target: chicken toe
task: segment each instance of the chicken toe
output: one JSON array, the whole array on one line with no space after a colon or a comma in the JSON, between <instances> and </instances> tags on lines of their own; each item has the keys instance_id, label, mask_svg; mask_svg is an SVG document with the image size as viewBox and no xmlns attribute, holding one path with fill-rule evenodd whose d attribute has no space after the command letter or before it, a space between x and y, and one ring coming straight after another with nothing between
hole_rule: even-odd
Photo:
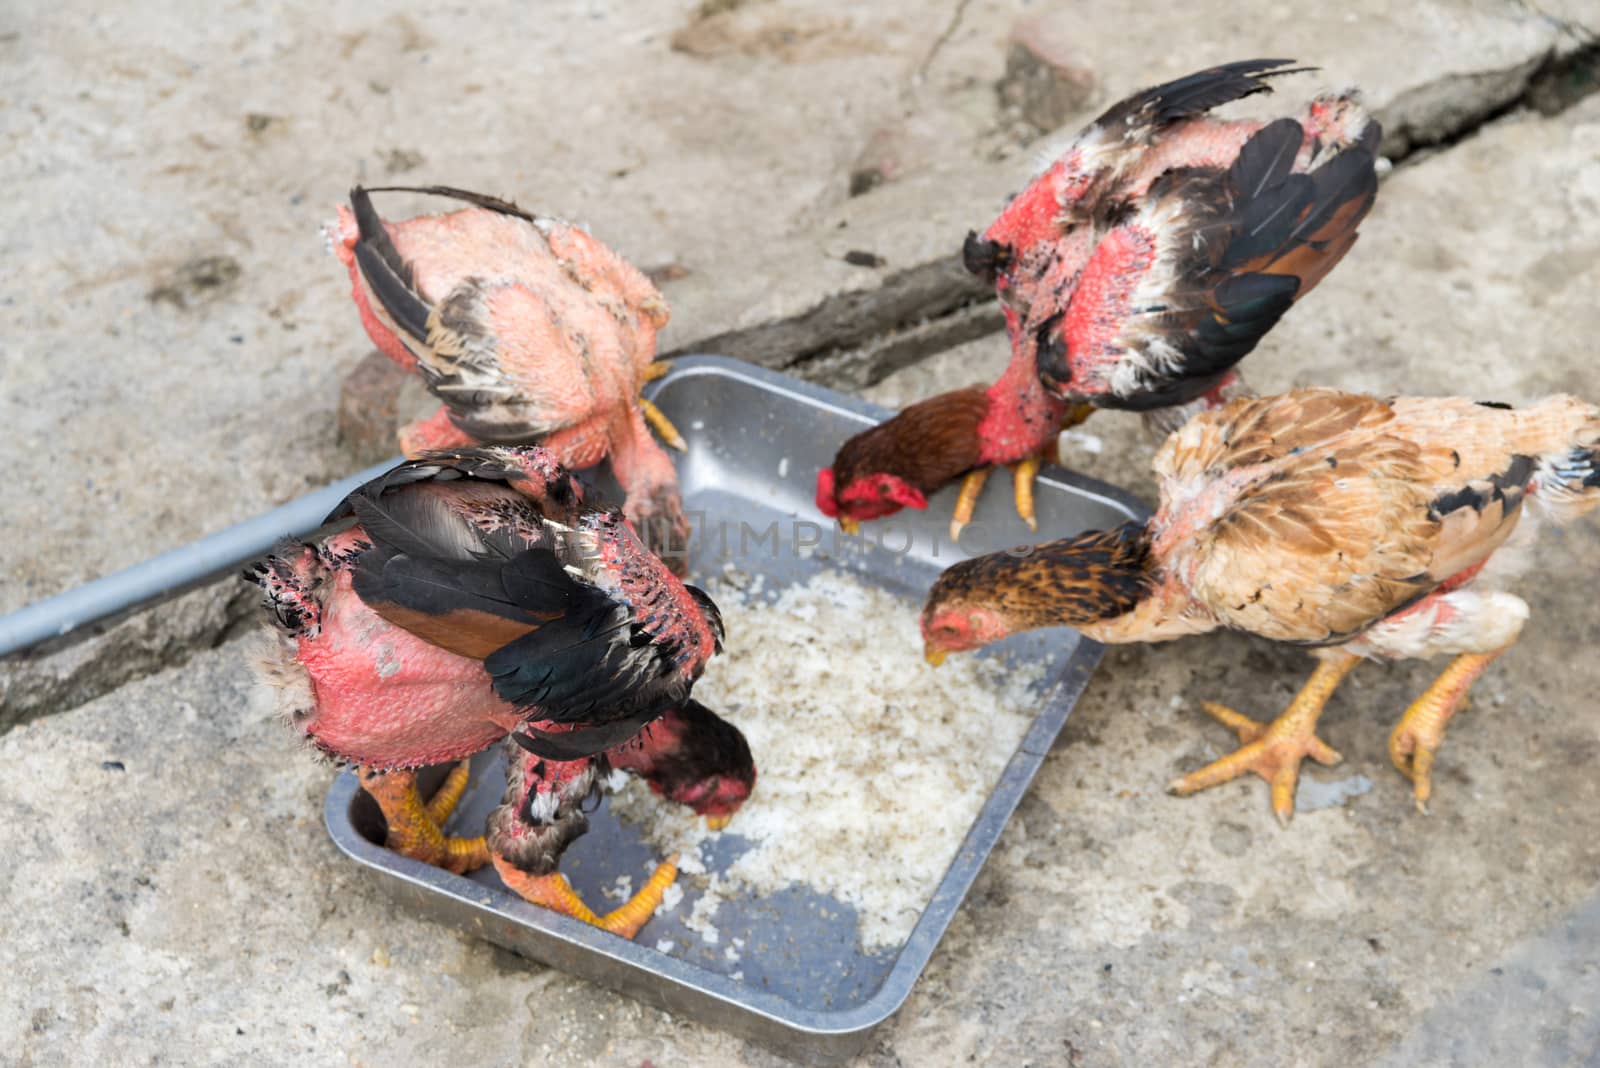
<instances>
[{"instance_id":1,"label":"chicken toe","mask_svg":"<svg viewBox=\"0 0 1600 1068\"><path fill-rule=\"evenodd\" d=\"M1018 515L1028 526L1030 530L1037 531L1038 525L1035 514L1034 493L1034 482L1043 462L1042 458L1037 455L1023 460L1013 466L1014 492L1015 505Z\"/></svg>"},{"instance_id":2,"label":"chicken toe","mask_svg":"<svg viewBox=\"0 0 1600 1068\"><path fill-rule=\"evenodd\" d=\"M687 444L677 429L651 401L640 397L637 402L646 421L667 446L681 452L687 452Z\"/></svg>"},{"instance_id":3,"label":"chicken toe","mask_svg":"<svg viewBox=\"0 0 1600 1068\"><path fill-rule=\"evenodd\" d=\"M623 905L601 917L588 908L560 872L531 876L497 855L493 859L497 873L508 888L530 902L631 940L660 906L666 889L674 882L677 872L676 857L669 858L658 866L644 886Z\"/></svg>"},{"instance_id":4,"label":"chicken toe","mask_svg":"<svg viewBox=\"0 0 1600 1068\"><path fill-rule=\"evenodd\" d=\"M453 768L428 801L426 807L427 816L438 826L442 827L455 809L465 791L470 779L471 766L469 760L463 760Z\"/></svg>"},{"instance_id":5,"label":"chicken toe","mask_svg":"<svg viewBox=\"0 0 1600 1068\"><path fill-rule=\"evenodd\" d=\"M1360 660L1350 654L1339 654L1320 661L1316 670L1285 711L1266 726L1218 703L1204 703L1206 712L1236 732L1243 744L1237 751L1170 782L1168 790L1179 795L1187 795L1234 778L1250 770L1270 783L1272 808L1281 826L1286 826L1292 818L1300 762L1307 757L1325 765L1338 764L1341 755L1315 736L1318 717L1341 680Z\"/></svg>"},{"instance_id":6,"label":"chicken toe","mask_svg":"<svg viewBox=\"0 0 1600 1068\"><path fill-rule=\"evenodd\" d=\"M667 446L678 451L687 452L687 444L678 430L652 402L640 395L638 405L646 421ZM671 366L669 361L655 360L647 365L641 381L646 383L659 379L670 372Z\"/></svg>"},{"instance_id":7,"label":"chicken toe","mask_svg":"<svg viewBox=\"0 0 1600 1068\"><path fill-rule=\"evenodd\" d=\"M984 485L992 469L985 467L968 472L963 480L950 525L950 535L952 542L958 542L961 532L971 521Z\"/></svg>"},{"instance_id":8,"label":"chicken toe","mask_svg":"<svg viewBox=\"0 0 1600 1068\"><path fill-rule=\"evenodd\" d=\"M396 852L459 874L467 873L488 863L489 855L483 836L465 838L445 835L440 827L464 792L468 775L467 766L464 761L451 774L426 805L418 795L414 771L403 769L382 771L364 767L358 770L362 787L377 803L387 822L386 847Z\"/></svg>"},{"instance_id":9,"label":"chicken toe","mask_svg":"<svg viewBox=\"0 0 1600 1068\"><path fill-rule=\"evenodd\" d=\"M1431 773L1435 754L1443 740L1445 728L1451 717L1465 706L1469 688L1503 649L1485 654L1469 654L1458 656L1408 709L1392 732L1388 743L1390 756L1397 769L1411 781L1417 811L1426 813L1432 790Z\"/></svg>"}]
</instances>

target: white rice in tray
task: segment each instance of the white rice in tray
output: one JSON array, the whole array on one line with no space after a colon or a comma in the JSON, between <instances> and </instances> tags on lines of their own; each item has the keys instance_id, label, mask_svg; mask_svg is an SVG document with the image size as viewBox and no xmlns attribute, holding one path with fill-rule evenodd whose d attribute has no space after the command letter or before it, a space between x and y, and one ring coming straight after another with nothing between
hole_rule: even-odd
<instances>
[{"instance_id":1,"label":"white rice in tray","mask_svg":"<svg viewBox=\"0 0 1600 1068\"><path fill-rule=\"evenodd\" d=\"M902 945L1038 709L1043 665L1011 667L971 655L952 656L936 671L924 662L915 606L840 572L826 572L764 604L757 581L746 593L720 580L709 584L727 625L726 650L709 665L694 696L742 728L759 767L756 790L727 829L753 843L726 871L712 874L685 924L707 943L716 944L715 910L726 894L763 895L799 882L856 908L859 940L867 952ZM686 876L706 873L701 844L712 837L700 819L681 806L660 802L641 781L630 779L611 807L663 852L677 851Z\"/></svg>"}]
</instances>

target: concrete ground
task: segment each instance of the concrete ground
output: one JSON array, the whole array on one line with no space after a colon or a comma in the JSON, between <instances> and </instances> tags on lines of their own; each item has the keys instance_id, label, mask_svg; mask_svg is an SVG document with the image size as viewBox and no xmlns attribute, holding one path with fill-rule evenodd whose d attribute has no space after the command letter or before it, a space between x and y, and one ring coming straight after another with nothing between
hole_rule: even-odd
<instances>
[{"instance_id":1,"label":"concrete ground","mask_svg":"<svg viewBox=\"0 0 1600 1068\"><path fill-rule=\"evenodd\" d=\"M352 180L439 181L486 188L582 220L640 265L661 269L676 313L666 347L713 347L837 382L862 382L909 362L868 394L894 405L997 373L1007 352L989 323L947 268L950 253L1023 179L1042 135L996 96L1012 24L1037 13L1069 36L1097 85L1070 126L1125 90L1208 62L1255 53L1296 55L1367 87L1400 159L1354 252L1245 364L1259 390L1314 383L1520 401L1559 389L1592 396L1600 316L1600 96L1546 115L1590 87L1598 12L1585 5L1460 0L1305 12L1257 0L1200 13L1151 4L1057 7L967 0L932 14L899 0L885 4L596 4L533 16L514 4L458 11L253 5L109 12L25 3L0 13L1 224L0 440L14 460L0 489L0 610L9 610L245 517L354 468L333 429L340 380L367 349L317 229ZM1534 612L1521 644L1485 677L1441 753L1433 815L1417 816L1383 749L1389 725L1440 664L1362 668L1330 706L1324 735L1346 762L1308 772L1296 823L1279 832L1255 780L1177 801L1161 784L1229 747L1197 703L1220 697L1263 717L1285 704L1307 667L1300 653L1230 637L1112 651L914 995L861 1064L1580 1064L1600 1057L1592 947L1600 925L1599 727L1586 698L1600 682L1590 578L1600 563L1600 531L1592 523L1548 534L1523 590ZM298 753L252 681L232 586L203 589L68 649L0 663L0 725L32 719L0 737L0 839L8 908L0 912L0 1063L385 1063L464 1055L493 1063L780 1064L773 1054L523 961L390 906L330 846L318 817L331 772ZM1149 494L1150 442L1133 418L1104 414L1068 439L1071 466ZM857 173L883 180L852 197Z\"/></svg>"}]
</instances>

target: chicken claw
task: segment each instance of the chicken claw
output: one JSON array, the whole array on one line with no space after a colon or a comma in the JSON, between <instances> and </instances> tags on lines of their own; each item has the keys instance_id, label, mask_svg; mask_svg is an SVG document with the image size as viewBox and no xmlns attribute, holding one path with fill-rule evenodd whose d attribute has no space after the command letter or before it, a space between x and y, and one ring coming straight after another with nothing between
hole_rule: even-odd
<instances>
[{"instance_id":1,"label":"chicken claw","mask_svg":"<svg viewBox=\"0 0 1600 1068\"><path fill-rule=\"evenodd\" d=\"M639 407L644 417L651 427L669 447L679 451L687 452L686 442L678 431L654 403L641 396L638 400ZM649 382L661 378L670 372L671 366L670 362L657 360L647 364L641 382Z\"/></svg>"},{"instance_id":2,"label":"chicken claw","mask_svg":"<svg viewBox=\"0 0 1600 1068\"><path fill-rule=\"evenodd\" d=\"M968 473L964 478L949 528L952 542L957 542L961 532L971 520L984 485L992 469L988 468L979 468Z\"/></svg>"},{"instance_id":3,"label":"chicken claw","mask_svg":"<svg viewBox=\"0 0 1600 1068\"><path fill-rule=\"evenodd\" d=\"M1287 826L1293 816L1299 765L1306 756L1330 767L1342 759L1339 753L1315 736L1316 725L1323 708L1344 676L1361 661L1352 654L1339 654L1323 660L1283 714L1265 725L1222 705L1210 702L1202 704L1206 712L1237 733L1242 744L1238 750L1168 784L1168 791L1183 796L1237 777L1248 770L1256 773L1271 785L1271 805L1281 826Z\"/></svg>"},{"instance_id":4,"label":"chicken claw","mask_svg":"<svg viewBox=\"0 0 1600 1068\"><path fill-rule=\"evenodd\" d=\"M470 773L468 763L462 762L450 774L429 802L423 803L417 793L414 770L402 769L383 771L362 767L358 772L362 787L379 805L387 823L386 848L461 875L488 864L489 856L484 837L464 838L444 835L440 827L460 800Z\"/></svg>"},{"instance_id":5,"label":"chicken claw","mask_svg":"<svg viewBox=\"0 0 1600 1068\"><path fill-rule=\"evenodd\" d=\"M640 397L637 403L645 419L667 446L681 452L687 452L687 444L677 429L657 407L650 401Z\"/></svg>"},{"instance_id":6,"label":"chicken claw","mask_svg":"<svg viewBox=\"0 0 1600 1068\"><path fill-rule=\"evenodd\" d=\"M1038 524L1036 520L1033 489L1035 480L1043 462L1041 455L1037 455L1026 458L1013 466L1015 508L1020 518L1034 531L1038 531Z\"/></svg>"},{"instance_id":7,"label":"chicken claw","mask_svg":"<svg viewBox=\"0 0 1600 1068\"><path fill-rule=\"evenodd\" d=\"M454 810L462 797L469 782L471 769L469 760L462 760L453 768L428 801L426 807L429 818L437 825L442 827Z\"/></svg>"},{"instance_id":8,"label":"chicken claw","mask_svg":"<svg viewBox=\"0 0 1600 1068\"><path fill-rule=\"evenodd\" d=\"M1431 770L1436 752L1443 740L1445 728L1450 718L1465 706L1469 688L1489 665L1504 649L1485 654L1466 654L1457 657L1409 707L1391 734L1388 745L1390 757L1397 769L1411 781L1417 810L1425 815L1431 794Z\"/></svg>"},{"instance_id":9,"label":"chicken claw","mask_svg":"<svg viewBox=\"0 0 1600 1068\"><path fill-rule=\"evenodd\" d=\"M528 901L631 940L652 916L661 903L666 889L674 882L677 873L676 856L670 857L659 865L644 886L628 902L602 917L590 910L578 896L564 876L558 872L542 876L529 875L497 856L492 859L496 870L505 885Z\"/></svg>"}]
</instances>

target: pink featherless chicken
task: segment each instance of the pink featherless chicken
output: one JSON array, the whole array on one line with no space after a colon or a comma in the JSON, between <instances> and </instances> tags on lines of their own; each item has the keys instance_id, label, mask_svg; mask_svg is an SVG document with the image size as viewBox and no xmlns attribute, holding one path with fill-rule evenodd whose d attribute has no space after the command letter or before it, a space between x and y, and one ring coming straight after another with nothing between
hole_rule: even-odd
<instances>
[{"instance_id":1,"label":"pink featherless chicken","mask_svg":"<svg viewBox=\"0 0 1600 1068\"><path fill-rule=\"evenodd\" d=\"M1318 388L1257 399L1240 399L1196 416L1166 441L1155 460L1162 500L1151 520L1041 545L1028 554L996 554L960 562L940 576L929 596L920 622L930 662L1037 626L1068 625L1103 642L1156 642L1225 627L1317 649L1319 665L1286 711L1266 726L1216 703L1205 709L1240 735L1241 749L1171 783L1173 792L1187 794L1252 771L1270 782L1273 811L1287 824L1303 756L1331 765L1341 758L1314 733L1321 711L1342 678L1364 658L1390 659L1447 655L1456 658L1408 709L1388 739L1391 760L1412 782L1416 805L1424 812L1432 793L1431 770L1448 721L1484 669L1517 639L1529 607L1505 587L1526 563L1540 525L1571 522L1600 504L1600 408L1560 395L1520 409L1456 398L1378 398Z\"/></svg>"},{"instance_id":2,"label":"pink featherless chicken","mask_svg":"<svg viewBox=\"0 0 1600 1068\"><path fill-rule=\"evenodd\" d=\"M263 587L265 606L281 632L281 655L270 671L293 727L324 755L359 765L362 783L386 815L390 848L459 873L492 861L505 884L527 899L631 938L649 918L677 871L669 859L630 902L603 918L589 911L557 869L564 848L587 829L581 805L613 766L644 776L658 793L691 807L718 828L738 809L755 784L755 767L742 733L688 696L709 658L721 648L721 619L710 597L672 576L617 512L585 507L577 481L542 448L504 447L432 453L400 465L355 491L331 517L355 523L312 544L286 543L245 576ZM427 804L416 795L414 769L463 759L505 739L509 782L503 805L490 816L487 840L445 837L440 828L467 783L467 766L460 764Z\"/></svg>"},{"instance_id":3,"label":"pink featherless chicken","mask_svg":"<svg viewBox=\"0 0 1600 1068\"><path fill-rule=\"evenodd\" d=\"M1041 463L1054 457L1059 433L1101 407L1144 411L1168 429L1181 422L1185 405L1220 403L1234 388L1234 366L1349 250L1377 192L1375 164L1380 131L1349 91L1317 96L1298 117L1265 122L1215 119L1206 113L1216 106L1270 90L1266 79L1290 73L1284 60L1251 60L1212 68L1135 94L1108 109L1011 203L981 237L969 233L963 255L968 269L995 283L1011 341L1013 359L998 382L932 397L848 441L818 479L817 506L848 529L905 507L924 508L931 492L965 476L951 528L953 539L970 519L988 472L998 464L1014 465L1016 509L1035 530L1032 485Z\"/></svg>"},{"instance_id":4,"label":"pink featherless chicken","mask_svg":"<svg viewBox=\"0 0 1600 1068\"><path fill-rule=\"evenodd\" d=\"M689 534L672 461L649 434L648 422L675 448L685 448L681 435L638 391L667 367L654 361L657 333L669 319L667 302L644 275L576 225L528 213L504 200L445 187L352 189L349 208L340 207L335 250L350 272L354 299L367 332L379 349L408 370L416 371L443 405L433 417L403 429L400 443L405 454L481 443L542 445L569 469L589 468L607 457L625 494L624 513L653 544L659 535L680 544ZM387 223L378 216L369 194L381 191L412 191L458 198L471 206L448 214Z\"/></svg>"}]
</instances>

